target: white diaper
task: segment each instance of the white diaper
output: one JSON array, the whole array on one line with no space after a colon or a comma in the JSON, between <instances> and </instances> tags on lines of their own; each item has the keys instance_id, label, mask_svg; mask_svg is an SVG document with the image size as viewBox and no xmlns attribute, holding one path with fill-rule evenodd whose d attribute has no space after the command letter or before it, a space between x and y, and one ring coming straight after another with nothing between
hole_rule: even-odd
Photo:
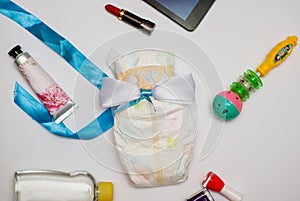
<instances>
[{"instance_id":1,"label":"white diaper","mask_svg":"<svg viewBox=\"0 0 300 201\"><path fill-rule=\"evenodd\" d=\"M138 187L147 187L176 184L186 180L188 173L188 167L192 158L192 151L196 132L194 123L188 106L169 102L158 101L151 97L152 103L146 100L142 100L138 103L134 105L116 113L114 117L115 122L114 129L114 133L115 141L122 165L132 181L132 185ZM143 89L151 89L152 86L159 81L174 76L174 62L173 55L164 51L152 50L139 50L118 58L110 67L118 79L135 85Z\"/></svg>"}]
</instances>

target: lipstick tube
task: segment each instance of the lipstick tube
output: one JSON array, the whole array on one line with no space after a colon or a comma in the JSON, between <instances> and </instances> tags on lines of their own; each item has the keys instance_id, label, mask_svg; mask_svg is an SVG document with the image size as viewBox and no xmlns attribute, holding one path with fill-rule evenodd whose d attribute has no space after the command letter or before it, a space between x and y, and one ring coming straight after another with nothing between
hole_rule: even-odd
<instances>
[{"instance_id":1,"label":"lipstick tube","mask_svg":"<svg viewBox=\"0 0 300 201\"><path fill-rule=\"evenodd\" d=\"M127 23L138 29L147 34L151 34L154 29L155 25L156 24L148 20L142 18L124 9L120 9L110 4L109 4L105 6L105 9L110 13L118 17L118 19Z\"/></svg>"},{"instance_id":2,"label":"lipstick tube","mask_svg":"<svg viewBox=\"0 0 300 201\"><path fill-rule=\"evenodd\" d=\"M64 120L75 111L78 107L75 102L71 100L71 99L63 90L48 74L27 52L23 53L20 46L18 45L11 49L8 54L15 59L15 63L18 67L19 70L31 87L35 92L42 103L48 111L52 116L57 124L58 124Z\"/></svg>"}]
</instances>

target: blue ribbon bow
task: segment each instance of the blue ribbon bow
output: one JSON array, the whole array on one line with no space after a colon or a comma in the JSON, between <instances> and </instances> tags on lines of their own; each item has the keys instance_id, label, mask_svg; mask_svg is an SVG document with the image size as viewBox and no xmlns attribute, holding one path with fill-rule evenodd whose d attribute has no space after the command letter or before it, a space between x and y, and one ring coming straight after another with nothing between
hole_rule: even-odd
<instances>
[{"instance_id":1,"label":"blue ribbon bow","mask_svg":"<svg viewBox=\"0 0 300 201\"><path fill-rule=\"evenodd\" d=\"M66 60L69 64L92 84L99 89L101 89L103 78L108 76L102 71L86 57L67 40L61 36L36 17L11 1L7 0L0 0L0 13L6 16L16 22L39 39ZM46 128L47 130L56 135L76 139L92 139L102 134L112 127L114 123L111 107L105 111L94 120L82 129L75 133L69 130L63 123L57 124L41 103L35 99L23 88L16 82L15 89L15 94L14 101L19 107L36 121Z\"/></svg>"},{"instance_id":2,"label":"blue ribbon bow","mask_svg":"<svg viewBox=\"0 0 300 201\"><path fill-rule=\"evenodd\" d=\"M131 101L124 105L119 106L119 107L112 111L115 115L116 113L124 110L139 103L140 101L145 100L152 104L154 111L156 111L156 109L150 97L152 96L152 90L150 89L140 89L140 97L137 99Z\"/></svg>"}]
</instances>

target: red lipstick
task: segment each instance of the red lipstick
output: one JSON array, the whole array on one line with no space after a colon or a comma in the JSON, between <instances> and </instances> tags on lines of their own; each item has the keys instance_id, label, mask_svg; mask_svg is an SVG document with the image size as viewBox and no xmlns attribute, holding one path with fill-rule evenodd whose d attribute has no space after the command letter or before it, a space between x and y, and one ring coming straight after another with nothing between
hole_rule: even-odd
<instances>
[{"instance_id":1,"label":"red lipstick","mask_svg":"<svg viewBox=\"0 0 300 201\"><path fill-rule=\"evenodd\" d=\"M116 6L109 4L108 3L105 7L106 10L113 15L117 17L118 17L118 19L127 23L144 32L148 34L151 34L154 29L155 25L156 24L148 20L142 18L124 9L117 8Z\"/></svg>"},{"instance_id":2,"label":"red lipstick","mask_svg":"<svg viewBox=\"0 0 300 201\"><path fill-rule=\"evenodd\" d=\"M122 10L110 4L109 4L105 6L105 8L107 11L115 16L119 17L119 15L121 11Z\"/></svg>"}]
</instances>

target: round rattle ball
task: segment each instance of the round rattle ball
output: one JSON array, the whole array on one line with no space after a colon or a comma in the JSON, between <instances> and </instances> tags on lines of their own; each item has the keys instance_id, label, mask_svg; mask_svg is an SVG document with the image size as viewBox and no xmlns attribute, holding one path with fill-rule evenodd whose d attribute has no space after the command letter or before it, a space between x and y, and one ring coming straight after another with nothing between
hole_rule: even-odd
<instances>
[{"instance_id":1,"label":"round rattle ball","mask_svg":"<svg viewBox=\"0 0 300 201\"><path fill-rule=\"evenodd\" d=\"M224 120L231 120L237 117L240 113L242 109L242 103L243 105L241 98L235 93L231 91L227 90L220 93L214 98L213 103L213 109L216 115L220 118Z\"/></svg>"}]
</instances>

